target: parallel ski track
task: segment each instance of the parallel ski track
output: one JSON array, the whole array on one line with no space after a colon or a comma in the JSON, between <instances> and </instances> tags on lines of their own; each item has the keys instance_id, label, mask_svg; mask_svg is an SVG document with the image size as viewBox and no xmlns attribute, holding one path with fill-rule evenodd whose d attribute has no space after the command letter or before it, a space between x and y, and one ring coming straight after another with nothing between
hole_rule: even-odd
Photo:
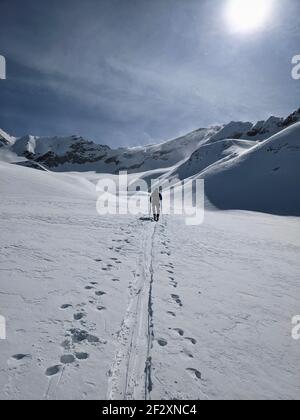
<instances>
[{"instance_id":1,"label":"parallel ski track","mask_svg":"<svg viewBox=\"0 0 300 420\"><path fill-rule=\"evenodd\" d=\"M119 399L124 400L141 399L150 400L153 386L151 377L152 367L151 351L153 344L154 334L152 293L153 289L154 277L153 259L154 255L154 239L156 232L156 225L144 228L141 243L141 252L138 259L137 266L133 282L130 285L128 291L128 306L120 329L117 335L118 347L114 360L108 374L108 384L107 399L112 400Z\"/></svg>"}]
</instances>

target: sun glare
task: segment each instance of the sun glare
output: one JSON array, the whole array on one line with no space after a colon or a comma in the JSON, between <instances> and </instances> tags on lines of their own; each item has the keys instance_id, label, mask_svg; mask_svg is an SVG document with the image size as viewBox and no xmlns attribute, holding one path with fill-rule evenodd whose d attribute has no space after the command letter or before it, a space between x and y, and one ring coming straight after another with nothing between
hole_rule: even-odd
<instances>
[{"instance_id":1,"label":"sun glare","mask_svg":"<svg viewBox=\"0 0 300 420\"><path fill-rule=\"evenodd\" d=\"M261 29L267 20L270 16L272 11L272 4L273 0L228 0L228 3L226 11L226 16L230 29L234 32L250 32Z\"/></svg>"}]
</instances>

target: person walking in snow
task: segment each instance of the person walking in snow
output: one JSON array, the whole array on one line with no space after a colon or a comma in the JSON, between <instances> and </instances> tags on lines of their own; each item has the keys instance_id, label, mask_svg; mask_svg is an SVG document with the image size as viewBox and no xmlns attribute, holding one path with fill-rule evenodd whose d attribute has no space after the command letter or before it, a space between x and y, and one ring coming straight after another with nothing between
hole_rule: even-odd
<instances>
[{"instance_id":1,"label":"person walking in snow","mask_svg":"<svg viewBox=\"0 0 300 420\"><path fill-rule=\"evenodd\" d=\"M161 207L162 199L162 195L158 188L156 188L151 195L150 200L151 206L152 204L152 209L153 213L154 221L158 222L160 217Z\"/></svg>"}]
</instances>

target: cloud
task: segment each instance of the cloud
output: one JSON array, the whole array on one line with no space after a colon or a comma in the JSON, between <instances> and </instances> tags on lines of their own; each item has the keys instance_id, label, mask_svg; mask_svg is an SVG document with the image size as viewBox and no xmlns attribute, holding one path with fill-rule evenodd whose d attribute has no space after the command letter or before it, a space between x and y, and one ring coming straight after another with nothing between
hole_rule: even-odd
<instances>
[{"instance_id":1,"label":"cloud","mask_svg":"<svg viewBox=\"0 0 300 420\"><path fill-rule=\"evenodd\" d=\"M290 80L290 60L300 42L294 29L299 3L294 0L288 0L288 11L281 10L281 20L273 22L267 31L250 39L238 39L226 33L222 21L222 11L217 0L190 1L166 0L162 1L110 0L81 2L77 0L57 0L40 2L29 0L24 5L16 0L4 0L2 5L3 23L0 28L0 40L7 39L0 52L7 56L10 70L10 79L1 91L2 103L0 107L3 123L8 131L21 133L27 131L43 134L61 134L78 132L99 141L115 145L134 144L163 140L215 122L224 123L231 119L255 120L267 117L269 113L285 114L293 109L299 97L300 87Z\"/></svg>"}]
</instances>

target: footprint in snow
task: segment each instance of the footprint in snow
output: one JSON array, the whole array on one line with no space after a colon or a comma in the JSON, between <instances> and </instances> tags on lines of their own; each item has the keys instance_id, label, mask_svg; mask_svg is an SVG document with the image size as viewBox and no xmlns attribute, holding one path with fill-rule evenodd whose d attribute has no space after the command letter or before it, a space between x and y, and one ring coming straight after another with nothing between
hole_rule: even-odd
<instances>
[{"instance_id":1,"label":"footprint in snow","mask_svg":"<svg viewBox=\"0 0 300 420\"><path fill-rule=\"evenodd\" d=\"M87 353L81 352L77 352L76 351L75 356L78 360L87 360L89 358L89 354Z\"/></svg>"},{"instance_id":2,"label":"footprint in snow","mask_svg":"<svg viewBox=\"0 0 300 420\"><path fill-rule=\"evenodd\" d=\"M32 358L30 354L16 354L11 357L12 360L20 362L25 360L26 359L30 359Z\"/></svg>"},{"instance_id":3,"label":"footprint in snow","mask_svg":"<svg viewBox=\"0 0 300 420\"><path fill-rule=\"evenodd\" d=\"M92 344L100 343L100 339L98 337L88 333L87 331L74 328L69 331L71 334L71 338L73 343L76 344L86 341ZM102 340L102 344L106 344L106 342Z\"/></svg>"},{"instance_id":4,"label":"footprint in snow","mask_svg":"<svg viewBox=\"0 0 300 420\"><path fill-rule=\"evenodd\" d=\"M101 291L97 291L96 290L95 295L100 297L107 294L106 293L106 292Z\"/></svg>"},{"instance_id":5,"label":"footprint in snow","mask_svg":"<svg viewBox=\"0 0 300 420\"><path fill-rule=\"evenodd\" d=\"M61 359L60 360L62 364L71 364L75 362L75 357L73 355L69 354L70 355L65 355L61 356Z\"/></svg>"},{"instance_id":6,"label":"footprint in snow","mask_svg":"<svg viewBox=\"0 0 300 420\"><path fill-rule=\"evenodd\" d=\"M181 336L183 336L184 335L184 331L183 330L179 328L175 328L174 331L176 332Z\"/></svg>"},{"instance_id":7,"label":"footprint in snow","mask_svg":"<svg viewBox=\"0 0 300 420\"><path fill-rule=\"evenodd\" d=\"M71 304L63 304L63 306L62 304L60 308L63 310L73 307L72 306Z\"/></svg>"},{"instance_id":8,"label":"footprint in snow","mask_svg":"<svg viewBox=\"0 0 300 420\"><path fill-rule=\"evenodd\" d=\"M181 353L188 357L189 358L194 358L193 354L192 353L185 349L180 351L182 352Z\"/></svg>"},{"instance_id":9,"label":"footprint in snow","mask_svg":"<svg viewBox=\"0 0 300 420\"><path fill-rule=\"evenodd\" d=\"M74 320L78 321L83 319L86 315L84 312L78 312L80 313L75 313L73 316Z\"/></svg>"},{"instance_id":10,"label":"footprint in snow","mask_svg":"<svg viewBox=\"0 0 300 420\"><path fill-rule=\"evenodd\" d=\"M189 341L193 344L195 345L197 343L196 339L189 337L185 337L185 339Z\"/></svg>"},{"instance_id":11,"label":"footprint in snow","mask_svg":"<svg viewBox=\"0 0 300 420\"><path fill-rule=\"evenodd\" d=\"M56 375L60 372L61 372L62 368L62 366L60 365L56 365L51 367L50 367L46 369L45 375L49 377Z\"/></svg>"},{"instance_id":12,"label":"footprint in snow","mask_svg":"<svg viewBox=\"0 0 300 420\"><path fill-rule=\"evenodd\" d=\"M159 345L163 347L167 346L168 343L167 340L163 339L158 339L157 341Z\"/></svg>"},{"instance_id":13,"label":"footprint in snow","mask_svg":"<svg viewBox=\"0 0 300 420\"><path fill-rule=\"evenodd\" d=\"M187 368L186 370L195 376L197 379L202 380L202 376L201 371L200 373L197 369L191 368Z\"/></svg>"},{"instance_id":14,"label":"footprint in snow","mask_svg":"<svg viewBox=\"0 0 300 420\"><path fill-rule=\"evenodd\" d=\"M183 306L183 305L179 296L174 294L171 295L171 296L174 301L181 307Z\"/></svg>"},{"instance_id":15,"label":"footprint in snow","mask_svg":"<svg viewBox=\"0 0 300 420\"><path fill-rule=\"evenodd\" d=\"M175 288L177 288L178 284L173 277L168 278L170 279L170 285L174 287Z\"/></svg>"}]
</instances>

